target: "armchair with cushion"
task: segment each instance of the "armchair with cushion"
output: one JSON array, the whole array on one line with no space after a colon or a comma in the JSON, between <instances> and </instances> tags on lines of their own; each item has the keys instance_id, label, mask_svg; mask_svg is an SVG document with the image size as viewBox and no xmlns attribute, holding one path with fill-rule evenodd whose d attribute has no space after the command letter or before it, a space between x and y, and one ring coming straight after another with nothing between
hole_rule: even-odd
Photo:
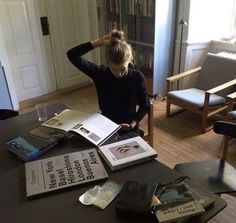
<instances>
[{"instance_id":1,"label":"armchair with cushion","mask_svg":"<svg viewBox=\"0 0 236 223\"><path fill-rule=\"evenodd\" d=\"M177 105L177 106L190 111L198 114L202 117L201 124L201 131L205 132L209 130L208 125L208 119L214 115L223 111L227 110L227 98L226 96L235 91L236 87L236 60L234 59L215 54L208 53L203 66L195 68L189 71L184 72L173 76L166 79L167 81L167 93L166 112L166 116L169 117L174 114L171 114L171 104ZM195 84L193 88L183 89L184 90L174 89L177 82L186 77L193 76L197 77Z\"/></svg>"}]
</instances>

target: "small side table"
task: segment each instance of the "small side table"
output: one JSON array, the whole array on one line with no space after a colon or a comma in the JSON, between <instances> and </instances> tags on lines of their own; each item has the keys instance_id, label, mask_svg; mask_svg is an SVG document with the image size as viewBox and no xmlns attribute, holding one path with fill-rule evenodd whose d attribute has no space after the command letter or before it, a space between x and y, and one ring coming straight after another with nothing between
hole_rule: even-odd
<instances>
[{"instance_id":1,"label":"small side table","mask_svg":"<svg viewBox=\"0 0 236 223\"><path fill-rule=\"evenodd\" d=\"M176 164L174 168L174 170L175 170L181 174L189 177L195 182L202 186L204 188L216 194L221 194L225 193L233 195L236 195L234 194L230 194L236 192L236 169L230 165L230 164L223 160L207 160L205 161L199 161L187 163Z\"/></svg>"}]
</instances>

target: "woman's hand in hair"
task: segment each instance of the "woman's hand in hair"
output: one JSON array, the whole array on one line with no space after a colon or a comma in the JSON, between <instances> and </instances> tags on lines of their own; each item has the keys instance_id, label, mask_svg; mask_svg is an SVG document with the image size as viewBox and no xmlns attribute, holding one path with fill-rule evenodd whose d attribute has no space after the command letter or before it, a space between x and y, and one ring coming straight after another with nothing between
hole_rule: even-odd
<instances>
[{"instance_id":1,"label":"woman's hand in hair","mask_svg":"<svg viewBox=\"0 0 236 223\"><path fill-rule=\"evenodd\" d=\"M91 41L91 45L92 44L94 48L102 46L107 46L110 42L111 36L110 32L109 34L103 36L98 39Z\"/></svg>"}]
</instances>

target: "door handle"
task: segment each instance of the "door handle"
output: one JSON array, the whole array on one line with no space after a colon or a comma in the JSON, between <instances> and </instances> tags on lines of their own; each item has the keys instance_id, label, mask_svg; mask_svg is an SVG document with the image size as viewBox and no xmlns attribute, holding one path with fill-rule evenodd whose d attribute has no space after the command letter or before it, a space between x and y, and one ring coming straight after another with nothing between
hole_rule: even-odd
<instances>
[{"instance_id":1,"label":"door handle","mask_svg":"<svg viewBox=\"0 0 236 223\"><path fill-rule=\"evenodd\" d=\"M49 30L49 26L48 19L47 17L40 17L40 19L42 31L43 36L49 35L50 34Z\"/></svg>"}]
</instances>

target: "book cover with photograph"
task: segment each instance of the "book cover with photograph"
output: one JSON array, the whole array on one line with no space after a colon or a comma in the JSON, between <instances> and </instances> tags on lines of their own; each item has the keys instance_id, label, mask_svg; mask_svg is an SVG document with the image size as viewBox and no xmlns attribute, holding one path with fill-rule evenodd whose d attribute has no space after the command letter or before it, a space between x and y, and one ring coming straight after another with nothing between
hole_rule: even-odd
<instances>
[{"instance_id":1,"label":"book cover with photograph","mask_svg":"<svg viewBox=\"0 0 236 223\"><path fill-rule=\"evenodd\" d=\"M15 138L6 143L8 146L8 150L15 154L20 158L27 162L35 160L58 145L66 141L67 137L65 133L59 130L49 128L41 126L38 127L23 135Z\"/></svg>"},{"instance_id":2,"label":"book cover with photograph","mask_svg":"<svg viewBox=\"0 0 236 223\"><path fill-rule=\"evenodd\" d=\"M70 153L53 157L25 163L25 167L26 187L27 197L29 197L51 191L53 191L89 182L107 178L108 175L97 153L96 149L90 149L77 152Z\"/></svg>"},{"instance_id":3,"label":"book cover with photograph","mask_svg":"<svg viewBox=\"0 0 236 223\"><path fill-rule=\"evenodd\" d=\"M140 137L138 137L140 136L128 139L117 142L102 146L100 146L98 151L108 164L112 170L116 170L122 168L152 159L156 158L157 156L157 152L145 141Z\"/></svg>"}]
</instances>

